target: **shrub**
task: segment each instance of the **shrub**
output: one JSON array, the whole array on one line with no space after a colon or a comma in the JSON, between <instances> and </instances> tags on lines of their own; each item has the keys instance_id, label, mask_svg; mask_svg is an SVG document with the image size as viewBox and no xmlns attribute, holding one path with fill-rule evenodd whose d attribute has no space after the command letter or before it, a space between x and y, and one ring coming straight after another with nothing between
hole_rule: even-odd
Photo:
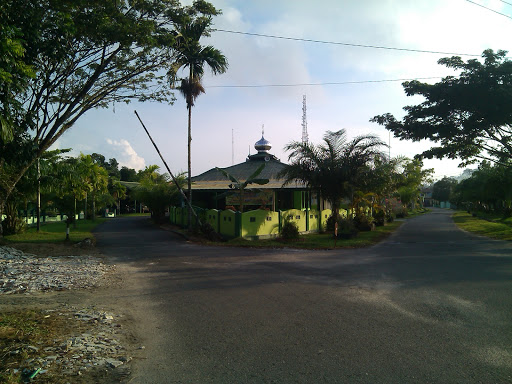
<instances>
[{"instance_id":1,"label":"shrub","mask_svg":"<svg viewBox=\"0 0 512 384\"><path fill-rule=\"evenodd\" d=\"M327 232L333 232L335 227L335 221L334 216L331 215L327 220L326 223L326 228L325 228Z\"/></svg>"},{"instance_id":2,"label":"shrub","mask_svg":"<svg viewBox=\"0 0 512 384\"><path fill-rule=\"evenodd\" d=\"M396 213L396 218L404 218L409 215L408 214L407 208L403 207L401 210Z\"/></svg>"},{"instance_id":3,"label":"shrub","mask_svg":"<svg viewBox=\"0 0 512 384\"><path fill-rule=\"evenodd\" d=\"M341 218L338 222L338 233L342 233L357 232L357 229L353 220L346 218L348 219Z\"/></svg>"},{"instance_id":4,"label":"shrub","mask_svg":"<svg viewBox=\"0 0 512 384\"><path fill-rule=\"evenodd\" d=\"M386 224L387 218L386 213L384 210L378 209L380 210L375 210L373 214L374 222L376 226L383 226Z\"/></svg>"},{"instance_id":5,"label":"shrub","mask_svg":"<svg viewBox=\"0 0 512 384\"><path fill-rule=\"evenodd\" d=\"M201 231L209 241L223 241L223 239L221 235L216 232L211 224L207 222L203 222L201 227Z\"/></svg>"},{"instance_id":6,"label":"shrub","mask_svg":"<svg viewBox=\"0 0 512 384\"><path fill-rule=\"evenodd\" d=\"M299 230L297 224L294 222L289 220L285 220L281 229L281 237L284 239L295 239L299 238Z\"/></svg>"},{"instance_id":7,"label":"shrub","mask_svg":"<svg viewBox=\"0 0 512 384\"><path fill-rule=\"evenodd\" d=\"M375 224L373 222L373 218L370 217L366 215L358 214L360 215L356 215L353 219L354 225L359 231L370 231L374 229L375 228Z\"/></svg>"},{"instance_id":8,"label":"shrub","mask_svg":"<svg viewBox=\"0 0 512 384\"><path fill-rule=\"evenodd\" d=\"M348 218L339 217L338 222L338 238L351 238L357 236L358 230L355 226L352 219ZM335 221L332 215L331 217L328 218L326 225L326 231L329 232L335 233Z\"/></svg>"},{"instance_id":9,"label":"shrub","mask_svg":"<svg viewBox=\"0 0 512 384\"><path fill-rule=\"evenodd\" d=\"M335 228L335 221L333 216L332 215L327 219L325 231L328 232L334 232ZM338 230L347 225L347 222L351 223L351 219L345 218L339 215L338 220Z\"/></svg>"},{"instance_id":10,"label":"shrub","mask_svg":"<svg viewBox=\"0 0 512 384\"><path fill-rule=\"evenodd\" d=\"M6 218L1 222L4 236L16 234L24 232L26 228L26 224L24 220L19 216L15 204L10 203L6 205L5 210Z\"/></svg>"},{"instance_id":11,"label":"shrub","mask_svg":"<svg viewBox=\"0 0 512 384\"><path fill-rule=\"evenodd\" d=\"M354 224L354 220L347 218L341 218L338 222L338 228L337 237L343 239L349 239L357 236L358 232L358 230Z\"/></svg>"}]
</instances>

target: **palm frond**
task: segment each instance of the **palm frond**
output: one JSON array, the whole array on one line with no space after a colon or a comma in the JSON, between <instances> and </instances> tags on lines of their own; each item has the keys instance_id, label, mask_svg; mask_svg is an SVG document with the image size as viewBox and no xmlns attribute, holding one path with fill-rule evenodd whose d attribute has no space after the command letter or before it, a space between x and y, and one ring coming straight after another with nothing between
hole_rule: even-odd
<instances>
[{"instance_id":1,"label":"palm frond","mask_svg":"<svg viewBox=\"0 0 512 384\"><path fill-rule=\"evenodd\" d=\"M193 78L191 82L189 78L185 78L181 80L181 85L177 88L184 97L186 101L187 107L191 107L194 106L195 101L200 94L205 92L205 90L201 83L200 78Z\"/></svg>"}]
</instances>

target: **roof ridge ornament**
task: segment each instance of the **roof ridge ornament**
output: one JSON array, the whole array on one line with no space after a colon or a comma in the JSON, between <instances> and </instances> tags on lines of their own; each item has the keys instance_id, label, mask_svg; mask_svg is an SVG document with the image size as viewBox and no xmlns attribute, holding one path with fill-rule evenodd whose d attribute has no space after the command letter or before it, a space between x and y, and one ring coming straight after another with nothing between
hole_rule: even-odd
<instances>
[{"instance_id":1,"label":"roof ridge ornament","mask_svg":"<svg viewBox=\"0 0 512 384\"><path fill-rule=\"evenodd\" d=\"M254 146L258 153L268 153L272 146L270 142L264 138L264 123L262 126L262 136L260 140L256 142Z\"/></svg>"}]
</instances>

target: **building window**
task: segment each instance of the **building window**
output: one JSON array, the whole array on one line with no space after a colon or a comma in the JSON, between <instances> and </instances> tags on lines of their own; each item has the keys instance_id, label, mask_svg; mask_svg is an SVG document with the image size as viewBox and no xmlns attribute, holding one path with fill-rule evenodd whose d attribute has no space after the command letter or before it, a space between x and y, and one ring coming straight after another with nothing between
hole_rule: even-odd
<instances>
[{"instance_id":1,"label":"building window","mask_svg":"<svg viewBox=\"0 0 512 384\"><path fill-rule=\"evenodd\" d=\"M296 218L296 220L300 220L300 215L298 215L294 218Z\"/></svg>"},{"instance_id":2,"label":"building window","mask_svg":"<svg viewBox=\"0 0 512 384\"><path fill-rule=\"evenodd\" d=\"M256 217L250 217L250 222L256 222Z\"/></svg>"},{"instance_id":3,"label":"building window","mask_svg":"<svg viewBox=\"0 0 512 384\"><path fill-rule=\"evenodd\" d=\"M272 221L272 217L271 216L267 216L269 217L266 217L266 221Z\"/></svg>"}]
</instances>

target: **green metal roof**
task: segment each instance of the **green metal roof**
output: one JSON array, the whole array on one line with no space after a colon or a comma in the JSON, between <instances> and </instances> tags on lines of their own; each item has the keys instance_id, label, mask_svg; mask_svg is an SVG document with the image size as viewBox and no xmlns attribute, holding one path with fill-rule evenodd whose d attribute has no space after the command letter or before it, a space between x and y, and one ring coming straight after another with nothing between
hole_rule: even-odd
<instances>
[{"instance_id":1,"label":"green metal roof","mask_svg":"<svg viewBox=\"0 0 512 384\"><path fill-rule=\"evenodd\" d=\"M222 169L242 182L246 180L251 175L264 163L265 167L257 178L269 179L269 183L262 185L253 185L259 189L278 189L283 187L284 179L277 178L277 174L287 165L278 160L275 156L268 154L261 153L250 156L245 162L228 167ZM192 178L192 190L227 190L232 182L216 169L214 168ZM304 188L303 184L299 183L290 183L283 188L291 189Z\"/></svg>"}]
</instances>

